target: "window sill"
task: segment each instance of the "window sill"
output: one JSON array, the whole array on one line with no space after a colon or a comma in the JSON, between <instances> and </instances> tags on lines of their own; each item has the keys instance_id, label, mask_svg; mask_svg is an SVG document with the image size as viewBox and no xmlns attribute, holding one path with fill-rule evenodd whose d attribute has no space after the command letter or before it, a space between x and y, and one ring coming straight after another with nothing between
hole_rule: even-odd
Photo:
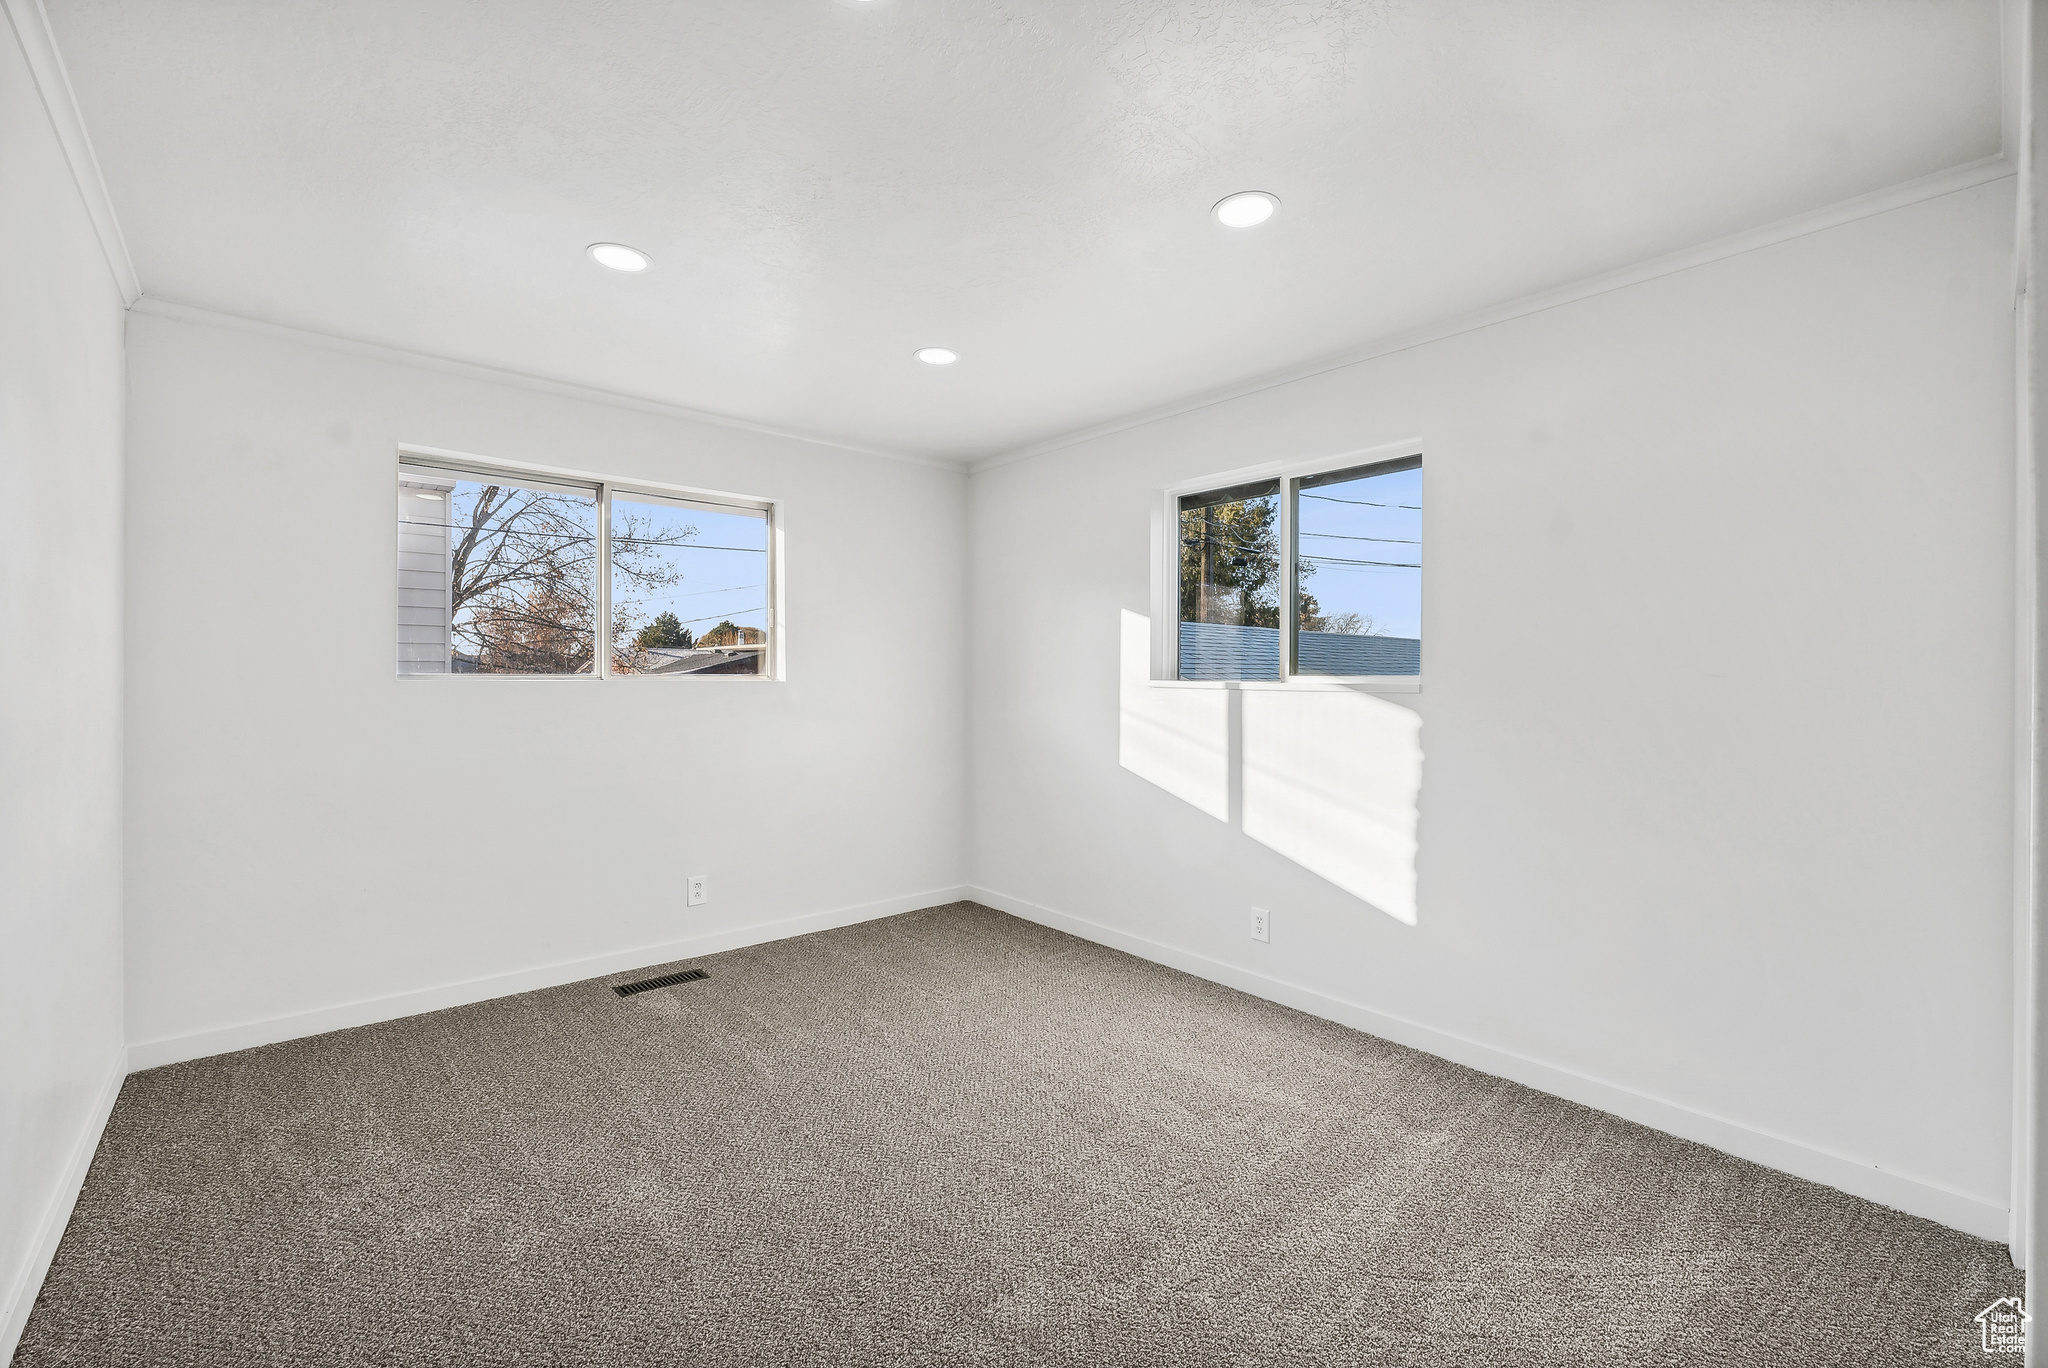
<instances>
[{"instance_id":1,"label":"window sill","mask_svg":"<svg viewBox=\"0 0 2048 1368\"><path fill-rule=\"evenodd\" d=\"M1152 687L1179 689L1303 692L1421 693L1421 678L1417 676L1341 677L1327 676L1293 676L1279 680L1150 680Z\"/></svg>"}]
</instances>

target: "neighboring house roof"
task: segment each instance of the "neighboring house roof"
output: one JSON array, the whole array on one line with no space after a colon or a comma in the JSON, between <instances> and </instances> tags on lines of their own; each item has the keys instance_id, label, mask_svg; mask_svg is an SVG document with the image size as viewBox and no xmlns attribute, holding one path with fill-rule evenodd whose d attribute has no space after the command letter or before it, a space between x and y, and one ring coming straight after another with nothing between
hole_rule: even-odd
<instances>
[{"instance_id":1,"label":"neighboring house roof","mask_svg":"<svg viewBox=\"0 0 2048 1368\"><path fill-rule=\"evenodd\" d=\"M647 664L639 673L664 675L703 674L758 674L762 652L758 650L739 650L716 648L646 648Z\"/></svg>"},{"instance_id":2,"label":"neighboring house roof","mask_svg":"<svg viewBox=\"0 0 2048 1368\"><path fill-rule=\"evenodd\" d=\"M1182 622L1180 626L1180 679L1274 679L1279 677L1280 634L1277 629L1205 623ZM1298 665L1302 673L1354 676L1411 676L1420 674L1420 639L1302 631L1297 639Z\"/></svg>"},{"instance_id":3,"label":"neighboring house roof","mask_svg":"<svg viewBox=\"0 0 2048 1368\"><path fill-rule=\"evenodd\" d=\"M1204 623L1181 622L1179 636L1180 679L1277 679L1279 675L1279 633L1276 629Z\"/></svg>"},{"instance_id":4,"label":"neighboring house roof","mask_svg":"<svg viewBox=\"0 0 2048 1368\"><path fill-rule=\"evenodd\" d=\"M1420 674L1420 638L1312 632L1301 632L1297 644L1298 668L1301 672L1341 675L1406 676Z\"/></svg>"}]
</instances>

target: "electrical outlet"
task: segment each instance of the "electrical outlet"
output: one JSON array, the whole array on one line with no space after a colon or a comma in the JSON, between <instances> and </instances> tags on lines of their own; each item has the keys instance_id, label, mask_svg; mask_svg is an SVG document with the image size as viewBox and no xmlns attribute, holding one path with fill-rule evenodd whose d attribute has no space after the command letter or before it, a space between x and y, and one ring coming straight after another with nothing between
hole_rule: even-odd
<instances>
[{"instance_id":1,"label":"electrical outlet","mask_svg":"<svg viewBox=\"0 0 2048 1368\"><path fill-rule=\"evenodd\" d=\"M1269 914L1266 909L1253 907L1251 911L1251 935L1254 940L1261 942L1269 942Z\"/></svg>"},{"instance_id":2,"label":"electrical outlet","mask_svg":"<svg viewBox=\"0 0 2048 1368\"><path fill-rule=\"evenodd\" d=\"M687 906L699 906L708 902L708 878L702 874L688 877Z\"/></svg>"}]
</instances>

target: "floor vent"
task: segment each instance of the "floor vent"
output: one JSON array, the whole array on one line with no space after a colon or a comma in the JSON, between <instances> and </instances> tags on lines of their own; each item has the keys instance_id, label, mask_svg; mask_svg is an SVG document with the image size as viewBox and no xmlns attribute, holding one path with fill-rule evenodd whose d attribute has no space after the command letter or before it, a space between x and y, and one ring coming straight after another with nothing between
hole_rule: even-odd
<instances>
[{"instance_id":1,"label":"floor vent","mask_svg":"<svg viewBox=\"0 0 2048 1368\"><path fill-rule=\"evenodd\" d=\"M620 997L628 997L651 990L704 979L707 975L703 969L689 969L625 984L614 985L614 990Z\"/></svg>"}]
</instances>

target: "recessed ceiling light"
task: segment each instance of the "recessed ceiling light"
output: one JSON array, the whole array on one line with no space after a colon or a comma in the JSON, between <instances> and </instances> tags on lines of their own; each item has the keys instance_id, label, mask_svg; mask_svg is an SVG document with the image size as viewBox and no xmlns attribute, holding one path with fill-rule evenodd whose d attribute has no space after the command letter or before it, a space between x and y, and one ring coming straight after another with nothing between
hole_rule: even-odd
<instances>
[{"instance_id":1,"label":"recessed ceiling light","mask_svg":"<svg viewBox=\"0 0 2048 1368\"><path fill-rule=\"evenodd\" d=\"M598 264L623 272L640 272L651 266L651 259L644 253L631 247L615 243L595 243L586 248L589 254Z\"/></svg>"},{"instance_id":2,"label":"recessed ceiling light","mask_svg":"<svg viewBox=\"0 0 2048 1368\"><path fill-rule=\"evenodd\" d=\"M1279 206L1277 196L1261 191L1246 191L1227 196L1215 205L1212 212L1219 223L1228 228L1247 228L1262 224L1272 216Z\"/></svg>"},{"instance_id":3,"label":"recessed ceiling light","mask_svg":"<svg viewBox=\"0 0 2048 1368\"><path fill-rule=\"evenodd\" d=\"M957 352L943 347L924 347L914 353L915 358L930 365L943 366L954 364L959 358Z\"/></svg>"}]
</instances>

